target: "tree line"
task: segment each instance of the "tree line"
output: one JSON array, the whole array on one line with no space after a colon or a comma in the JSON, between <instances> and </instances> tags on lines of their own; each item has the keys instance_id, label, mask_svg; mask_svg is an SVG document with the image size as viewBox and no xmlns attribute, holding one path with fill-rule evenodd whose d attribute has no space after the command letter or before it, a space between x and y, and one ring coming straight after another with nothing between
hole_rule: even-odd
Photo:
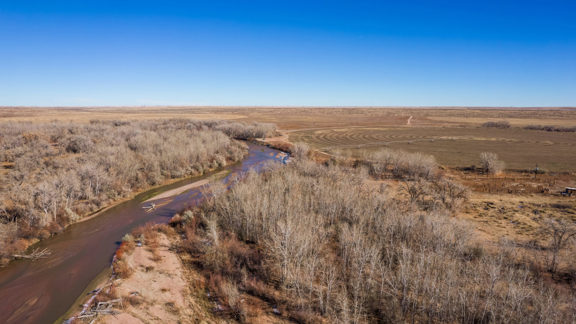
<instances>
[{"instance_id":1,"label":"tree line","mask_svg":"<svg viewBox=\"0 0 576 324\"><path fill-rule=\"evenodd\" d=\"M233 140L274 135L275 125L263 124L244 124L236 122L173 119L145 121L102 121L94 120L87 124L55 122L49 123L1 123L0 128L0 161L5 172L0 174L0 258L5 258L26 247L30 240L47 237L80 218L119 199L126 197L137 191L160 184L169 179L200 175L209 170L240 160L247 152L246 144Z\"/></svg>"}]
</instances>

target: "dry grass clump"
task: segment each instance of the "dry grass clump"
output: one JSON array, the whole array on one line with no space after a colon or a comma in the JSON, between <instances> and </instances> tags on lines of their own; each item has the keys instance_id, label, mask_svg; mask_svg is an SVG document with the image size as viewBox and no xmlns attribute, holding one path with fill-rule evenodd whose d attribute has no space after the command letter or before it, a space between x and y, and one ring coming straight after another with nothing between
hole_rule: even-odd
<instances>
[{"instance_id":1,"label":"dry grass clump","mask_svg":"<svg viewBox=\"0 0 576 324\"><path fill-rule=\"evenodd\" d=\"M225 313L227 315L244 323L247 319L247 308L244 300L236 284L228 280L220 275L216 274L217 275L211 275L209 280L208 287L215 295L215 297L223 304L218 304L217 312Z\"/></svg>"},{"instance_id":2,"label":"dry grass clump","mask_svg":"<svg viewBox=\"0 0 576 324\"><path fill-rule=\"evenodd\" d=\"M123 297L123 301L127 302L130 305L134 307L136 307L142 304L144 300L143 299L140 295L134 294L130 294L130 295Z\"/></svg>"},{"instance_id":3,"label":"dry grass clump","mask_svg":"<svg viewBox=\"0 0 576 324\"><path fill-rule=\"evenodd\" d=\"M112 267L113 269L114 274L119 278L124 279L129 277L133 274L134 270L130 267L126 261L122 259L116 259L113 263Z\"/></svg>"},{"instance_id":4,"label":"dry grass clump","mask_svg":"<svg viewBox=\"0 0 576 324\"><path fill-rule=\"evenodd\" d=\"M93 303L94 304L98 304L98 302L104 302L118 298L118 292L115 286L112 283L112 285L104 287L103 287L97 295Z\"/></svg>"},{"instance_id":5,"label":"dry grass clump","mask_svg":"<svg viewBox=\"0 0 576 324\"><path fill-rule=\"evenodd\" d=\"M501 120L503 121L492 121L486 122L482 124L482 127L487 128L498 128L503 129L510 128L511 126L509 122L505 120Z\"/></svg>"},{"instance_id":6,"label":"dry grass clump","mask_svg":"<svg viewBox=\"0 0 576 324\"><path fill-rule=\"evenodd\" d=\"M42 124L20 123L1 123L0 128L0 163L11 166L7 173L1 174L0 201L0 258L9 256L8 252L15 249L17 240L47 237L61 230L62 226L72 222L114 201L150 186L159 184L168 179L199 175L207 171L241 159L246 154L246 145L231 138L263 137L275 132L274 126L267 124L244 124L219 121L199 121L175 119L154 121L92 121L88 124L76 124L56 122Z\"/></svg>"},{"instance_id":7,"label":"dry grass clump","mask_svg":"<svg viewBox=\"0 0 576 324\"><path fill-rule=\"evenodd\" d=\"M335 323L396 322L568 322L576 316L576 311L569 307L572 297L544 285L542 280L520 262L515 247L504 243L489 252L469 239L471 232L467 224L448 216L456 204L437 198L426 198L440 201L435 208L425 209L411 203L409 196L392 199L366 183L369 174L361 167L324 166L300 158L286 167L270 169L261 174L250 173L227 193L219 191L198 212L197 220L181 227L186 237L184 243L200 271L219 276L212 288L222 300L235 301L238 295L251 294L283 310L281 317L316 322L320 319ZM462 188L437 175L433 177L427 172L406 170L405 179L425 181L437 192L456 197ZM384 168L389 172L394 168Z\"/></svg>"},{"instance_id":8,"label":"dry grass clump","mask_svg":"<svg viewBox=\"0 0 576 324\"><path fill-rule=\"evenodd\" d=\"M169 235L174 235L175 233L174 229L165 224L158 224L148 223L133 230L132 233L127 234L123 237L122 242L116 252L112 267L114 273L120 278L128 278L134 271L128 264L125 258L125 256L133 252L137 244L141 244L147 248L152 254L152 261L159 262L161 258L157 251L158 245L159 233L163 233Z\"/></svg>"}]
</instances>

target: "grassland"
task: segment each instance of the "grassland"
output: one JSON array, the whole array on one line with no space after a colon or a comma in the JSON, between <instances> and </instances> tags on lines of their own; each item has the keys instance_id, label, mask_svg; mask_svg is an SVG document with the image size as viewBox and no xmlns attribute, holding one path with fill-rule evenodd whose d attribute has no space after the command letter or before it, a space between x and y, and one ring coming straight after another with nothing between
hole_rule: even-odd
<instances>
[{"instance_id":1,"label":"grassland","mask_svg":"<svg viewBox=\"0 0 576 324\"><path fill-rule=\"evenodd\" d=\"M207 119L226 119L230 120L268 122L277 124L280 129L286 131L291 142L304 142L317 149L328 152L343 150L352 155L358 155L385 147L415 152L421 152L433 155L442 165L450 167L466 167L478 164L479 154L485 151L495 152L505 161L509 169L533 169L537 164L540 169L557 172L576 171L576 133L567 133L525 130L523 126L538 124L566 127L576 126L576 109L564 108L550 109L440 108L316 108L178 107L136 107L122 108L114 107L92 108L6 108L0 108L0 121L21 121L44 122L54 120L85 122L93 120L180 118ZM506 120L513 126L507 129L481 128L482 122Z\"/></svg>"},{"instance_id":2,"label":"grassland","mask_svg":"<svg viewBox=\"0 0 576 324\"><path fill-rule=\"evenodd\" d=\"M296 131L290 132L290 140L294 142L305 142L322 151L333 152L339 150L349 151L353 155L359 155L367 151L375 150L385 147L413 152L421 152L433 155L440 164L451 167L463 167L473 165L478 165L480 153L488 151L497 153L510 169L533 169L537 166L550 171L566 171L576 169L576 137L574 133L566 133L525 130L521 128L497 129L474 126L469 127L455 126L403 126L399 127L354 127Z\"/></svg>"}]
</instances>

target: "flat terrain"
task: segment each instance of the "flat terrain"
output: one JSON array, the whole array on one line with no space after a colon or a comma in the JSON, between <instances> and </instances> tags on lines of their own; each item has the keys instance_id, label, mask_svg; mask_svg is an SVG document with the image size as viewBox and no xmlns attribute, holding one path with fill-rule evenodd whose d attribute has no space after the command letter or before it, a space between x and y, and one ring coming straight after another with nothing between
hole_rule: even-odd
<instances>
[{"instance_id":1,"label":"flat terrain","mask_svg":"<svg viewBox=\"0 0 576 324\"><path fill-rule=\"evenodd\" d=\"M549 125L559 127L576 127L576 109L561 108L555 109L379 108L323 108L135 107L131 108L0 108L0 122L47 122L54 120L88 123L92 120L164 119L174 118L223 119L245 122L267 122L276 124L282 134L268 142L304 142L314 149L327 153L356 157L384 148L396 149L433 155L442 167L444 175L470 189L469 200L452 216L467 221L472 225L474 237L483 247L496 247L502 239L513 243L524 260L536 267L543 267L549 255L546 251L549 239L541 233L549 219L576 222L576 197L566 197L559 194L566 187L576 187L576 133L523 129L528 125ZM204 291L204 284L200 287L191 286L182 292L167 282L175 278L183 286L180 278L194 278L193 282L201 282L198 274L189 273L184 276L180 261L170 249L171 244L162 238L156 255L145 248L138 248L126 258L135 272L129 280L121 281L117 292L121 297L140 296L145 298L126 307L118 317L120 321L148 322L158 318L169 320L179 316L197 320L195 313L186 313L189 308L199 313L207 305L193 304L183 296L193 295L202 302L201 294L194 295L195 290ZM471 166L478 166L480 152L496 152L507 165L504 174L492 175L483 174ZM385 186L388 195L406 195L406 183L396 180L374 180L374 185ZM571 245L559 254L560 269L570 269L576 247ZM272 307L266 301L254 299L247 304L266 311L261 313L267 323ZM485 128L482 123L506 121L512 126L508 128ZM555 284L569 286L572 281L556 279ZM140 288L144 282L158 282L145 289ZM530 172L537 166L546 172L538 174ZM0 165L0 175L11 167ZM183 189L163 194L167 197ZM115 322L111 316L105 322ZM152 304L161 306L153 309Z\"/></svg>"},{"instance_id":2,"label":"flat terrain","mask_svg":"<svg viewBox=\"0 0 576 324\"><path fill-rule=\"evenodd\" d=\"M566 127L576 126L576 108L398 108L356 108L208 107L124 107L80 108L23 108L0 107L0 121L45 122L55 120L86 122L96 119L114 120L171 118L224 119L246 122L274 122L285 135L277 138L281 141L304 142L316 149L329 153L341 153L359 156L368 151L389 148L430 154L460 181L472 188L471 204L467 206L461 216L475 221L480 230L494 239L505 236L512 236L525 240L533 238L539 227L535 217L536 213L573 219L576 208L576 199L561 197L558 192L566 186L576 186L576 133L539 131L522 129L527 125L548 125ZM537 179L518 173L506 176L484 176L473 173L462 173L460 169L479 164L479 154L486 151L496 152L506 164L508 170L533 170L535 166L554 173ZM507 120L511 125L510 129L482 128L484 122ZM559 205L568 204L567 208L555 208ZM499 210L506 211L503 215Z\"/></svg>"},{"instance_id":3,"label":"flat terrain","mask_svg":"<svg viewBox=\"0 0 576 324\"><path fill-rule=\"evenodd\" d=\"M532 169L536 166L552 171L563 171L576 169L576 133L571 133L536 131L513 127L508 129L484 128L477 126L455 126L417 126L383 127L356 127L295 131L290 133L290 140L294 142L308 142L315 148L328 152L342 149L350 151L354 155L360 155L366 151L376 150L385 147L393 149L400 149L412 152L421 152L433 155L440 164L452 167L462 167L478 164L480 152L495 152L512 169Z\"/></svg>"},{"instance_id":4,"label":"flat terrain","mask_svg":"<svg viewBox=\"0 0 576 324\"><path fill-rule=\"evenodd\" d=\"M0 121L20 121L43 122L54 120L65 120L79 122L94 120L180 118L236 120L246 122L256 121L274 123L289 135L289 140L293 142L306 142L314 148L330 153L343 150L352 155L361 155L366 151L376 150L384 147L434 155L440 164L451 167L466 167L479 164L479 153L486 151L496 152L510 169L532 169L536 166L549 171L576 171L576 133L552 132L522 129L527 125L548 125L564 127L576 127L576 109L562 108L531 109L461 108L288 108L202 107L52 108L5 108L0 108ZM509 129L481 128L483 122L507 120L512 125Z\"/></svg>"}]
</instances>

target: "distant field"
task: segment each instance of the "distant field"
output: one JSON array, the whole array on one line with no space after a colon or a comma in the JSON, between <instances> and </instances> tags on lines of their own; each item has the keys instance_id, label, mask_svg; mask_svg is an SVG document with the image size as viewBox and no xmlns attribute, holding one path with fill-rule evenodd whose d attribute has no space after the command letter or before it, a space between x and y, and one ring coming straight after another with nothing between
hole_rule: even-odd
<instances>
[{"instance_id":1,"label":"distant field","mask_svg":"<svg viewBox=\"0 0 576 324\"><path fill-rule=\"evenodd\" d=\"M507 163L507 167L513 169L529 169L537 166L552 171L576 170L576 134L525 130L520 128L500 129L473 127L404 127L385 127L381 128L371 127L342 128L295 131L290 133L290 141L295 142L307 142L315 148L328 152L339 150L349 151L354 155L359 155L363 152L380 149L384 147L415 152L422 152L434 155L440 164L452 167L460 167L478 164L479 154L488 151L495 152Z\"/></svg>"},{"instance_id":2,"label":"distant field","mask_svg":"<svg viewBox=\"0 0 576 324\"><path fill-rule=\"evenodd\" d=\"M236 113L229 113L214 111L193 110L169 107L153 107L107 108L6 108L0 108L0 122L4 121L23 122L49 122L55 120L63 121L88 122L91 120L124 120L128 119L137 120L162 119L173 118L186 118L202 120L219 119L229 120L246 118L246 116Z\"/></svg>"},{"instance_id":3,"label":"distant field","mask_svg":"<svg viewBox=\"0 0 576 324\"><path fill-rule=\"evenodd\" d=\"M281 130L288 131L291 141L308 143L314 147L325 151L344 150L360 155L364 150L373 150L385 147L410 151L418 151L434 155L441 164L452 167L461 167L477 164L479 153L486 151L496 152L507 163L507 167L513 169L530 169L537 166L552 171L576 171L576 133L561 133L524 130L523 126L534 124L570 127L576 125L576 109L559 108L531 109L427 108L348 108L214 107L132 107L78 108L27 108L5 107L0 109L0 121L17 121L48 122L52 120L62 120L88 122L93 119L154 119L163 118L222 119L250 122L254 121L276 123ZM513 128L505 129L481 128L482 122L508 120Z\"/></svg>"}]
</instances>

